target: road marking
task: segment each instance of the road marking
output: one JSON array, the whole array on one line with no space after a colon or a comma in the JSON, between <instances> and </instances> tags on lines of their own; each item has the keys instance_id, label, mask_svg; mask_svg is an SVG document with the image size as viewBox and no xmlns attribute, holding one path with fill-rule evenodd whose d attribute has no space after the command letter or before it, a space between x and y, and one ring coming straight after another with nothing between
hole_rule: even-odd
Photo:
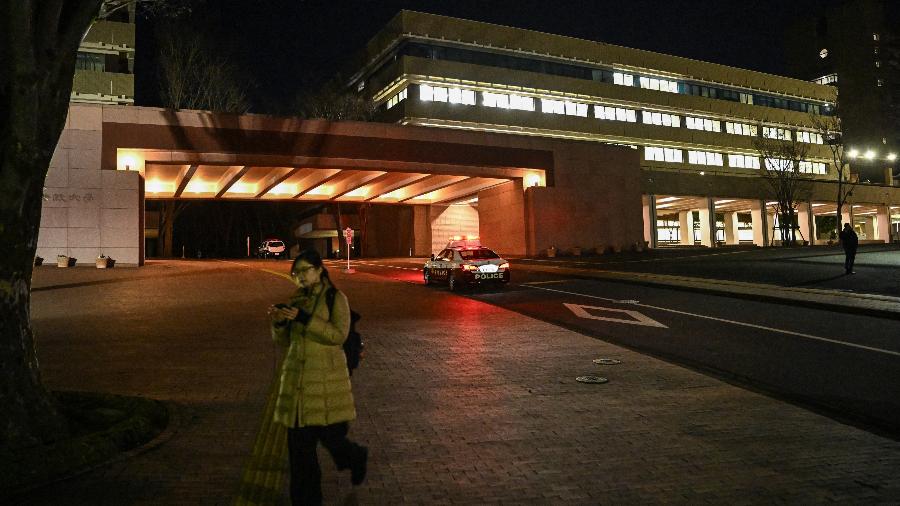
<instances>
[{"instance_id":1,"label":"road marking","mask_svg":"<svg viewBox=\"0 0 900 506\"><path fill-rule=\"evenodd\" d=\"M533 285L548 284L563 283L570 280L553 280L549 281L545 281L533 282L521 283L519 284L526 285Z\"/></svg>"},{"instance_id":2,"label":"road marking","mask_svg":"<svg viewBox=\"0 0 900 506\"><path fill-rule=\"evenodd\" d=\"M619 323L664 328L668 328L667 326L639 312L634 311L595 306L580 305L567 303L563 304L577 316L581 318L607 321ZM601 310L607 312L622 313L634 319L624 319L600 316L589 312L588 309Z\"/></svg>"},{"instance_id":3,"label":"road marking","mask_svg":"<svg viewBox=\"0 0 900 506\"><path fill-rule=\"evenodd\" d=\"M782 329L760 325L693 313L657 306L637 303L635 305L647 308L653 309L705 319L779 333L834 344L900 357L900 352L867 346L849 342ZM531 286L521 285L529 288L554 292L583 297L614 302L619 302L619 300L603 297L537 286Z\"/></svg>"},{"instance_id":4,"label":"road marking","mask_svg":"<svg viewBox=\"0 0 900 506\"><path fill-rule=\"evenodd\" d=\"M288 280L288 281L292 281L290 275L286 273L274 271L269 269L261 268L256 267L248 264L243 264L243 263L225 260L216 260L219 262L232 264L265 272L270 273Z\"/></svg>"}]
</instances>

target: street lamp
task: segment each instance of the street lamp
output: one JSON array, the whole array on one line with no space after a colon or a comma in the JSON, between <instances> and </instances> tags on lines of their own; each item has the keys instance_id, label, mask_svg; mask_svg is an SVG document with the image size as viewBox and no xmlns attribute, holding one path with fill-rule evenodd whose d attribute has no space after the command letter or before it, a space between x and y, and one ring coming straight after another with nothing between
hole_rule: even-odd
<instances>
[{"instance_id":1,"label":"street lamp","mask_svg":"<svg viewBox=\"0 0 900 506\"><path fill-rule=\"evenodd\" d=\"M859 151L856 149L850 149L848 153L848 156L851 158L857 158L859 155Z\"/></svg>"}]
</instances>

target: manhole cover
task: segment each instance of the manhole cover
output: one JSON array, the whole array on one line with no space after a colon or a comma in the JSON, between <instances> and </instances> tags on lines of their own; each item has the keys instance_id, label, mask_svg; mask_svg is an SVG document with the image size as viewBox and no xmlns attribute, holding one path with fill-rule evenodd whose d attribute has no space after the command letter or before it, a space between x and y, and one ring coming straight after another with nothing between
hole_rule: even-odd
<instances>
[{"instance_id":1,"label":"manhole cover","mask_svg":"<svg viewBox=\"0 0 900 506\"><path fill-rule=\"evenodd\" d=\"M599 365L614 365L621 364L621 361L617 359L607 358L599 358L591 360L593 363Z\"/></svg>"},{"instance_id":2,"label":"manhole cover","mask_svg":"<svg viewBox=\"0 0 900 506\"><path fill-rule=\"evenodd\" d=\"M608 378L598 376L590 375L580 376L576 378L576 381L583 383L588 383L599 384L608 382Z\"/></svg>"}]
</instances>

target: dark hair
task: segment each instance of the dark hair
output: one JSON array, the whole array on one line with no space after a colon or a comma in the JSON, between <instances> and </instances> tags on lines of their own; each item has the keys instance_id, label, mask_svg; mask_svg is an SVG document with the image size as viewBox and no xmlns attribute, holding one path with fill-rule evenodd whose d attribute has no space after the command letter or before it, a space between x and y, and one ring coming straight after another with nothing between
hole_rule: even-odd
<instances>
[{"instance_id":1,"label":"dark hair","mask_svg":"<svg viewBox=\"0 0 900 506\"><path fill-rule=\"evenodd\" d=\"M330 282L330 278L328 274L327 268L324 267L322 259L319 253L313 249L305 249L299 253L292 263L291 270L292 276L300 261L305 261L312 266L318 268L322 268L322 277L326 279Z\"/></svg>"}]
</instances>

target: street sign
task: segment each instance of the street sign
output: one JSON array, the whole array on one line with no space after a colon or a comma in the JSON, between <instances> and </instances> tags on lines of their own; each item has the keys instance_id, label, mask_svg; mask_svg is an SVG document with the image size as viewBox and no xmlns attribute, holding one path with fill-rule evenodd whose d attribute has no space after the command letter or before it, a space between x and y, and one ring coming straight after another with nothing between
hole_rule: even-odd
<instances>
[{"instance_id":1,"label":"street sign","mask_svg":"<svg viewBox=\"0 0 900 506\"><path fill-rule=\"evenodd\" d=\"M348 227L342 231L345 238L347 246L347 269L343 272L350 273L354 272L350 265L350 247L352 246L353 236L354 232L353 232L352 228Z\"/></svg>"},{"instance_id":2,"label":"street sign","mask_svg":"<svg viewBox=\"0 0 900 506\"><path fill-rule=\"evenodd\" d=\"M668 328L667 326L637 311L611 308L564 303L565 306L577 316L581 318L608 321L618 323L664 328ZM616 313L630 317L630 319L618 318L594 314L588 310L594 310L598 312Z\"/></svg>"}]
</instances>

